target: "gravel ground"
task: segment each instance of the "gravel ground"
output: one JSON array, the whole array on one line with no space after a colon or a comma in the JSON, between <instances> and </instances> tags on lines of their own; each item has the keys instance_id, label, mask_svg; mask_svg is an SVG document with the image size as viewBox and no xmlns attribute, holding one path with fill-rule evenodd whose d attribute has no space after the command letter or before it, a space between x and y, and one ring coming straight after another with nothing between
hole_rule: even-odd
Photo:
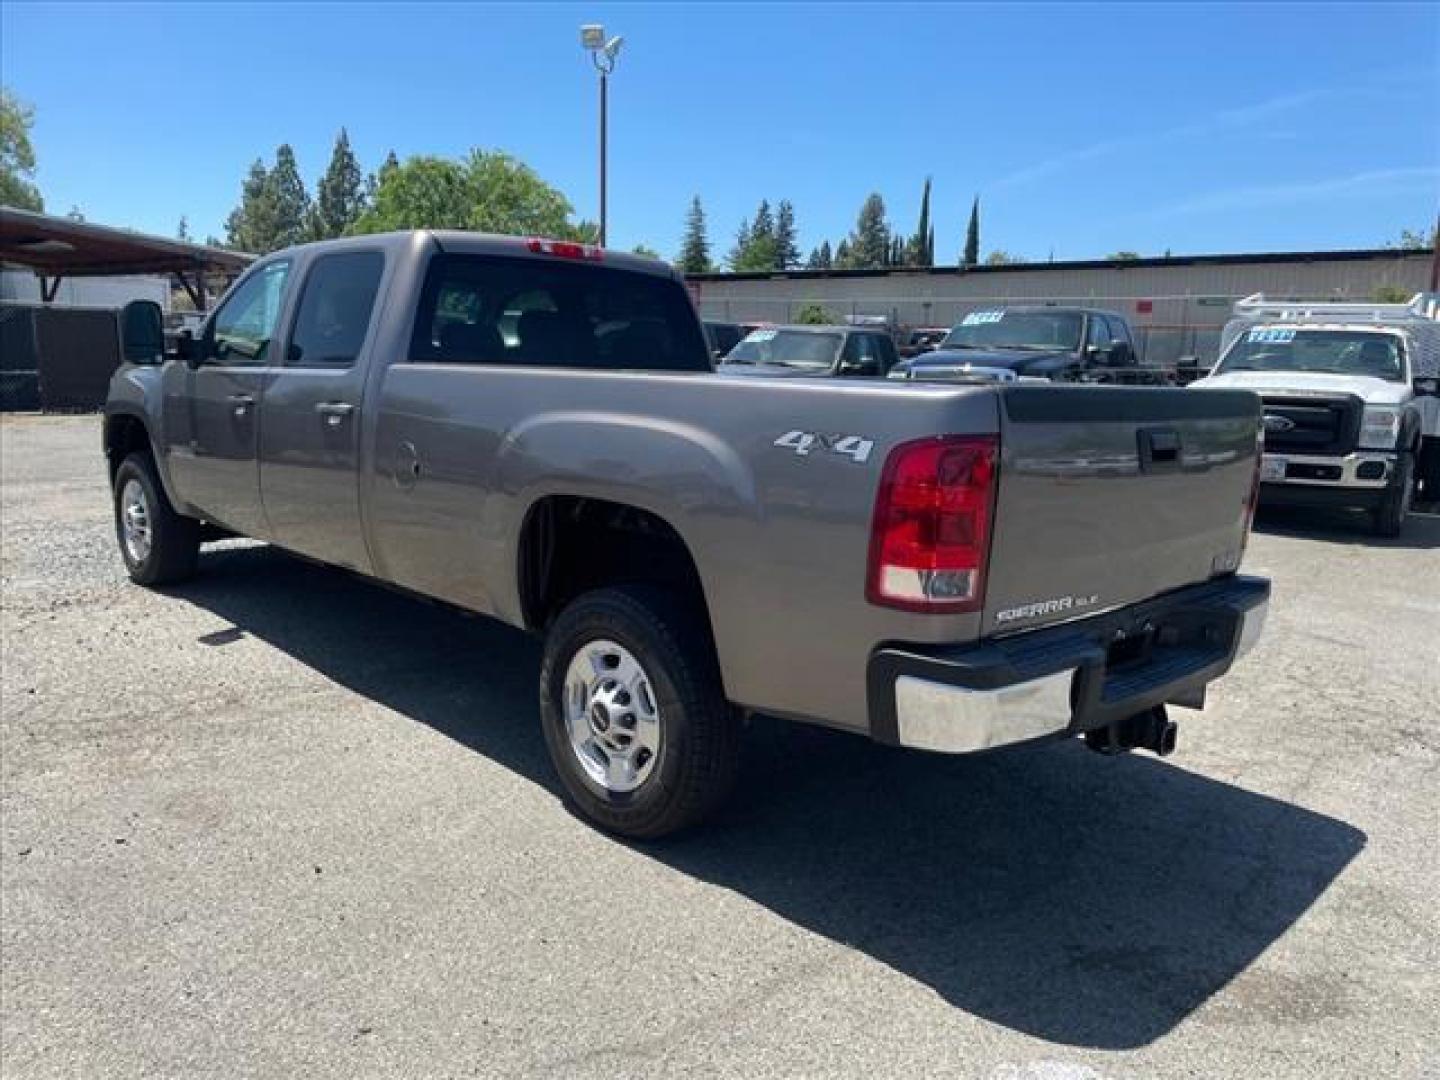
<instances>
[{"instance_id":1,"label":"gravel ground","mask_svg":"<svg viewBox=\"0 0 1440 1080\"><path fill-rule=\"evenodd\" d=\"M1439 736L1440 516L1418 518L1400 541L1379 542L1341 518L1263 517L1246 564L1276 581L1271 619L1262 646L1216 687L1204 714L1182 712L1178 754L1103 759L1074 744L967 760L887 750L858 738L765 722L751 730L740 793L717 825L674 842L634 847L599 835L566 813L545 757L535 709L538 648L526 637L243 542L210 552L194 582L162 594L128 585L114 546L95 418L6 418L0 425L3 466L3 716L0 1069L5 1077L725 1076L1207 1077L1440 1076Z\"/></svg>"}]
</instances>

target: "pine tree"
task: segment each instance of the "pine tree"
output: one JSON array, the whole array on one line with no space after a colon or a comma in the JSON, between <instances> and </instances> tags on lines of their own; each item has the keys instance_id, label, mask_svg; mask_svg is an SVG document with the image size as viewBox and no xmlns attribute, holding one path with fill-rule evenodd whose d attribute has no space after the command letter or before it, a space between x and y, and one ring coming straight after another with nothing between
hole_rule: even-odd
<instances>
[{"instance_id":1,"label":"pine tree","mask_svg":"<svg viewBox=\"0 0 1440 1080\"><path fill-rule=\"evenodd\" d=\"M906 264L913 266L932 266L932 254L929 248L929 240L931 233L930 214L931 178L927 177L924 184L918 223L916 231L910 240L906 252Z\"/></svg>"},{"instance_id":2,"label":"pine tree","mask_svg":"<svg viewBox=\"0 0 1440 1080\"><path fill-rule=\"evenodd\" d=\"M855 264L848 240L842 239L836 247L833 258L834 267L840 269L849 269L854 268Z\"/></svg>"},{"instance_id":3,"label":"pine tree","mask_svg":"<svg viewBox=\"0 0 1440 1080\"><path fill-rule=\"evenodd\" d=\"M744 264L752 239L752 230L750 222L747 218L742 220L737 231L734 245L726 257L726 262L732 271L736 271Z\"/></svg>"},{"instance_id":4,"label":"pine tree","mask_svg":"<svg viewBox=\"0 0 1440 1080\"><path fill-rule=\"evenodd\" d=\"M191 236L189 230L187 216L182 214L177 227L176 239L186 242L191 242Z\"/></svg>"},{"instance_id":5,"label":"pine tree","mask_svg":"<svg viewBox=\"0 0 1440 1080\"><path fill-rule=\"evenodd\" d=\"M762 200L757 210L751 229L750 237L752 242L769 240L773 241L775 237L775 223L772 212L767 200Z\"/></svg>"},{"instance_id":6,"label":"pine tree","mask_svg":"<svg viewBox=\"0 0 1440 1080\"><path fill-rule=\"evenodd\" d=\"M684 273L709 273L713 268L706 231L705 215L698 195L693 197L686 219L684 238L678 260L680 268Z\"/></svg>"},{"instance_id":7,"label":"pine tree","mask_svg":"<svg viewBox=\"0 0 1440 1080\"><path fill-rule=\"evenodd\" d=\"M796 230L793 205L787 200L781 200L778 207L775 229L776 269L784 270L800 266L801 257L797 242Z\"/></svg>"},{"instance_id":8,"label":"pine tree","mask_svg":"<svg viewBox=\"0 0 1440 1080\"><path fill-rule=\"evenodd\" d=\"M314 234L317 239L333 238L344 235L365 210L365 195L361 171L352 151L346 129L342 127L335 141L329 166L317 186L314 217L315 221Z\"/></svg>"},{"instance_id":9,"label":"pine tree","mask_svg":"<svg viewBox=\"0 0 1440 1080\"><path fill-rule=\"evenodd\" d=\"M929 228L926 240L925 256L922 265L932 267L935 265L935 229L933 221Z\"/></svg>"},{"instance_id":10,"label":"pine tree","mask_svg":"<svg viewBox=\"0 0 1440 1080\"><path fill-rule=\"evenodd\" d=\"M821 268L826 269L832 268L834 262L831 247L828 240L823 240L820 249L820 254Z\"/></svg>"},{"instance_id":11,"label":"pine tree","mask_svg":"<svg viewBox=\"0 0 1440 1080\"><path fill-rule=\"evenodd\" d=\"M978 196L976 196L972 205L972 209L967 228L966 237L962 259L962 266L973 266L978 263L980 242L979 233L979 221Z\"/></svg>"},{"instance_id":12,"label":"pine tree","mask_svg":"<svg viewBox=\"0 0 1440 1080\"><path fill-rule=\"evenodd\" d=\"M300 175L293 150L289 144L281 144L276 153L276 162L267 179L267 186L270 190L275 212L275 234L271 250L302 242L306 237L310 213L310 198Z\"/></svg>"},{"instance_id":13,"label":"pine tree","mask_svg":"<svg viewBox=\"0 0 1440 1080\"><path fill-rule=\"evenodd\" d=\"M275 216L270 195L269 173L261 159L256 159L252 164L243 185L240 203L226 218L227 243L233 250L263 255L274 248L272 242L275 231Z\"/></svg>"},{"instance_id":14,"label":"pine tree","mask_svg":"<svg viewBox=\"0 0 1440 1080\"><path fill-rule=\"evenodd\" d=\"M883 267L889 262L891 251L891 233L886 219L883 198L877 193L872 193L865 201L858 215L856 228L849 237L850 262L854 267L865 269Z\"/></svg>"}]
</instances>

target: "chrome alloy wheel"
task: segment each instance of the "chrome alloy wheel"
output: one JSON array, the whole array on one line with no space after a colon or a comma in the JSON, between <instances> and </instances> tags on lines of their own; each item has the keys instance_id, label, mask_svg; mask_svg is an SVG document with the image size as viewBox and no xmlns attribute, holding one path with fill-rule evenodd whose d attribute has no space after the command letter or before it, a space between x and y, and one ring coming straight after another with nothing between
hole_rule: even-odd
<instances>
[{"instance_id":1,"label":"chrome alloy wheel","mask_svg":"<svg viewBox=\"0 0 1440 1080\"><path fill-rule=\"evenodd\" d=\"M607 791L618 794L633 791L645 781L657 763L662 743L661 719L648 674L628 650L611 640L593 640L580 647L567 668L564 685L564 712L573 753L588 776Z\"/></svg>"},{"instance_id":2,"label":"chrome alloy wheel","mask_svg":"<svg viewBox=\"0 0 1440 1080\"><path fill-rule=\"evenodd\" d=\"M152 545L152 529L150 509L144 487L138 480L131 478L125 484L120 495L120 511L122 538L127 555L134 564L143 564L149 556Z\"/></svg>"}]
</instances>

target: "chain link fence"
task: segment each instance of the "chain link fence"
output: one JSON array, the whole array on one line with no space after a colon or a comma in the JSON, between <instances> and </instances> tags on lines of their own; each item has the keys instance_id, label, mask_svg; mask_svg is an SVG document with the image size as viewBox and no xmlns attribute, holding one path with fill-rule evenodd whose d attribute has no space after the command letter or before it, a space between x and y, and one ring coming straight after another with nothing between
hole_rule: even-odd
<instances>
[{"instance_id":1,"label":"chain link fence","mask_svg":"<svg viewBox=\"0 0 1440 1080\"><path fill-rule=\"evenodd\" d=\"M120 363L119 313L109 309L52 307L7 301L0 305L0 411L92 411L103 407L110 378Z\"/></svg>"}]
</instances>

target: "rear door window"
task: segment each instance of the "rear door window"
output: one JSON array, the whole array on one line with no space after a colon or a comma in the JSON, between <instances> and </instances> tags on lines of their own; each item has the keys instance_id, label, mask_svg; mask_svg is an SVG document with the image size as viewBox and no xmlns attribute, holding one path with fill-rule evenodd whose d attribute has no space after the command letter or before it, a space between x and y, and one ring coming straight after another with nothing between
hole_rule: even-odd
<instances>
[{"instance_id":1,"label":"rear door window","mask_svg":"<svg viewBox=\"0 0 1440 1080\"><path fill-rule=\"evenodd\" d=\"M366 339L384 265L384 257L379 251L357 251L322 256L313 263L306 278L287 353L287 364L294 366L344 368L354 364Z\"/></svg>"},{"instance_id":2,"label":"rear door window","mask_svg":"<svg viewBox=\"0 0 1440 1080\"><path fill-rule=\"evenodd\" d=\"M416 319L410 355L413 362L687 371L711 371L709 350L688 296L681 284L661 276L576 261L474 255L442 254L431 260Z\"/></svg>"}]
</instances>

